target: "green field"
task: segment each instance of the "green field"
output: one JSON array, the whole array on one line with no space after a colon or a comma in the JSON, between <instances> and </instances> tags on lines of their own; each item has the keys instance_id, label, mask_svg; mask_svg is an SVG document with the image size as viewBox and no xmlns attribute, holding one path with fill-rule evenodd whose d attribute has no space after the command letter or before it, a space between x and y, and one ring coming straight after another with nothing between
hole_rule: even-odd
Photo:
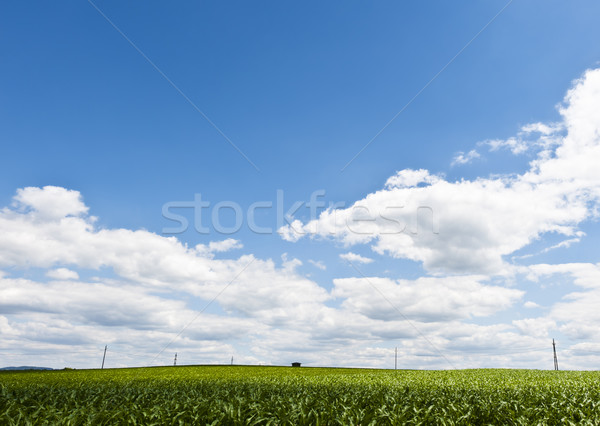
<instances>
[{"instance_id":1,"label":"green field","mask_svg":"<svg viewBox=\"0 0 600 426\"><path fill-rule=\"evenodd\" d=\"M362 424L478 424L600 424L600 372L567 372L520 370L478 370L426 371L226 366L159 367L158 368L0 373L0 424L290 424Z\"/></svg>"}]
</instances>

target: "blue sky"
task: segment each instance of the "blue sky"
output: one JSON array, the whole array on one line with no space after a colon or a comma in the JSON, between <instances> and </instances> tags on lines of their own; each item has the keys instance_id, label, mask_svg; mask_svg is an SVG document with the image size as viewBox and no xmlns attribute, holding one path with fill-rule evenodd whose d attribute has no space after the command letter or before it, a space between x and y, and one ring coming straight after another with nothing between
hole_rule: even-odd
<instances>
[{"instance_id":1,"label":"blue sky","mask_svg":"<svg viewBox=\"0 0 600 426\"><path fill-rule=\"evenodd\" d=\"M566 149L573 143L583 159L595 160L594 137L578 131L597 124L594 71L600 58L597 2L517 1L441 2L316 3L246 2L180 4L111 2L11 3L0 5L0 201L4 234L0 241L0 278L5 296L0 302L0 330L11 337L0 349L0 364L39 362L54 365L95 366L68 355L74 350L93 352L106 344L125 354L146 354L116 358L113 366L162 362L158 351L187 353L187 362L220 362L232 355L247 363L288 363L301 350L307 363L329 365L336 354L351 348L357 355L343 365L390 367L389 347L399 346L409 367L522 366L547 369L533 354L501 355L489 360L471 357L471 352L500 351L488 342L500 340L502 348L542 348L553 337L560 340L569 368L591 368L600 335L581 330L570 313L584 312L571 302L585 289L595 295L591 281L597 267L597 177ZM421 220L417 208L430 205L440 233L427 238L405 232L395 238L383 235L380 220L360 239L336 222L302 208L294 215L309 236L257 234L248 229L247 209L255 202L276 202L281 190L284 211L320 190L326 207L336 202L341 216L352 215L352 204L363 203L379 216L385 208L405 206L397 218ZM162 231L177 224L162 215L164 203L192 201L196 193L211 203L203 220L208 223L217 202L236 203L244 214L241 230L229 235L188 231L174 235ZM257 224L277 229L277 208L257 210ZM88 315L93 292L98 292L98 313ZM234 223L231 209L219 217L225 226ZM140 297L146 308L116 301ZM449 362L437 354L446 349L457 353ZM201 314L197 313L225 287L225 292ZM191 333L171 341L183 327ZM455 161L473 151L471 161ZM179 210L192 223L194 213ZM582 96L565 99L570 89ZM600 319L583 315L587 325ZM448 330L465 331L454 339ZM197 321L212 331L205 336ZM505 227L509 238L493 227Z\"/></svg>"}]
</instances>

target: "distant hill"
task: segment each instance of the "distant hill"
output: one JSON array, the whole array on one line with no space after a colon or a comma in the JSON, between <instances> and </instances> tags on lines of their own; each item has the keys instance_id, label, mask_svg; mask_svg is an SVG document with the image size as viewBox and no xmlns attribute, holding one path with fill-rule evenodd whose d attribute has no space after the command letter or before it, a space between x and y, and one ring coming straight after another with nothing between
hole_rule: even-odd
<instances>
[{"instance_id":1,"label":"distant hill","mask_svg":"<svg viewBox=\"0 0 600 426\"><path fill-rule=\"evenodd\" d=\"M51 368L44 367L28 366L20 366L16 367L10 366L12 367L6 367L0 368L0 370L54 370Z\"/></svg>"}]
</instances>

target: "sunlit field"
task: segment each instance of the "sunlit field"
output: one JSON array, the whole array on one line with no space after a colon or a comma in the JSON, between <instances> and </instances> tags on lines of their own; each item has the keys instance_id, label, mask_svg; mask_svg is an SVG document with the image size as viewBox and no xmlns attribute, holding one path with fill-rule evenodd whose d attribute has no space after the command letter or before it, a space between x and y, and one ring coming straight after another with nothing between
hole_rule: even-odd
<instances>
[{"instance_id":1,"label":"sunlit field","mask_svg":"<svg viewBox=\"0 0 600 426\"><path fill-rule=\"evenodd\" d=\"M535 371L531 370L480 370L426 371L234 366L180 366L156 368L30 372L0 372L0 424L241 424L284 424L288 425L339 424L365 425L374 424L598 424L600 420L600 372Z\"/></svg>"}]
</instances>

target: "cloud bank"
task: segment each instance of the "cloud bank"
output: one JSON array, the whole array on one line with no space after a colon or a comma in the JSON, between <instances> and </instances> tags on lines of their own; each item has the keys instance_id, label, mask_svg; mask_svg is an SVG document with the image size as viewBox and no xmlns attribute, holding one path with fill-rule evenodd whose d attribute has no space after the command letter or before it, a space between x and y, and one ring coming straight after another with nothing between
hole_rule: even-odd
<instances>
[{"instance_id":1,"label":"cloud bank","mask_svg":"<svg viewBox=\"0 0 600 426\"><path fill-rule=\"evenodd\" d=\"M600 265L592 263L518 265L516 252L552 234L564 239L547 247L566 249L586 236L579 227L584 221L598 217L600 179L600 70L589 70L573 84L559 110L561 122L528 124L513 139L486 143L492 149L507 149L515 153L536 152L527 170L521 174L452 181L427 170L401 170L389 178L382 189L363 197L348 208L326 210L316 220L303 223L298 220L280 230L282 237L293 242L306 236L343 243L344 251L339 257L355 266L353 274L368 263L371 271L378 261L348 251L351 246L368 244L377 254L420 263L426 272L418 277L345 276L319 283L299 273L302 260L283 256L281 261L262 259L244 251L242 242L233 238L190 247L174 237L165 237L149 231L100 227L78 191L54 186L19 188L10 205L0 209L0 358L8 365L23 359L55 367L91 367L106 343L110 346L109 367L171 363L172 352L178 352L182 363L228 362L233 355L237 363L287 364L300 358L307 365L392 366L393 348L398 345L404 368L495 367L544 367L539 358L545 355L549 338L557 334L573 343L561 350L561 364L570 369L597 365L600 348L592 342L599 341ZM562 295L557 301L539 300L530 290L551 287ZM321 271L333 270L321 261L306 260ZM438 355L443 350L451 364Z\"/></svg>"}]
</instances>

